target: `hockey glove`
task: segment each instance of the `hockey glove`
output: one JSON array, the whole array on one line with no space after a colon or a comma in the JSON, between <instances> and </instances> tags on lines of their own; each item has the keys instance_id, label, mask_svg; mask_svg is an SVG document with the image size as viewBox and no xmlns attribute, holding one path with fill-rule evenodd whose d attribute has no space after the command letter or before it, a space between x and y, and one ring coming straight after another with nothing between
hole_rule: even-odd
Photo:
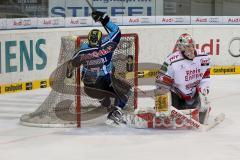
<instances>
[{"instance_id":1,"label":"hockey glove","mask_svg":"<svg viewBox=\"0 0 240 160\"><path fill-rule=\"evenodd\" d=\"M101 22L103 26L107 26L106 25L109 21L110 19L108 15L106 13L98 11L93 11L92 14L92 18L93 18L95 22Z\"/></svg>"},{"instance_id":2,"label":"hockey glove","mask_svg":"<svg viewBox=\"0 0 240 160\"><path fill-rule=\"evenodd\" d=\"M158 72L158 74L155 81L156 87L158 92L162 92L163 94L168 92L172 89L173 81L175 81L168 76L160 72L159 74Z\"/></svg>"}]
</instances>

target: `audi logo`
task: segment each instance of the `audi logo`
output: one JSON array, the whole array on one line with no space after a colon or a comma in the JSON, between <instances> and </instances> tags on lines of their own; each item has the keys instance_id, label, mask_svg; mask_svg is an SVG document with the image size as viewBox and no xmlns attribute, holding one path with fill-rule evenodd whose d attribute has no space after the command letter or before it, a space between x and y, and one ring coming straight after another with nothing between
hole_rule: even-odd
<instances>
[{"instance_id":1,"label":"audi logo","mask_svg":"<svg viewBox=\"0 0 240 160\"><path fill-rule=\"evenodd\" d=\"M228 51L231 56L236 57L240 57L240 37L235 37L231 39L229 44Z\"/></svg>"}]
</instances>

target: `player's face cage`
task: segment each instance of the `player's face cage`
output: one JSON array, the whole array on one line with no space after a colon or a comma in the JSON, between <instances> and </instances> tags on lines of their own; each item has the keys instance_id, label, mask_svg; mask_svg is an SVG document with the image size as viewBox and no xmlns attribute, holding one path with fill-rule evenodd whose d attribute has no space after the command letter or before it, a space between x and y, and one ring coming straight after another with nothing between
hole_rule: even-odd
<instances>
[{"instance_id":1,"label":"player's face cage","mask_svg":"<svg viewBox=\"0 0 240 160\"><path fill-rule=\"evenodd\" d=\"M89 46L94 47L100 47L101 46L102 32L99 30L95 29L89 32L91 33L88 34L88 38Z\"/></svg>"},{"instance_id":2,"label":"player's face cage","mask_svg":"<svg viewBox=\"0 0 240 160\"><path fill-rule=\"evenodd\" d=\"M177 45L178 47L181 51L185 51L187 47L194 47L195 45L195 43L191 35L186 33L185 33L181 35L177 41Z\"/></svg>"}]
</instances>

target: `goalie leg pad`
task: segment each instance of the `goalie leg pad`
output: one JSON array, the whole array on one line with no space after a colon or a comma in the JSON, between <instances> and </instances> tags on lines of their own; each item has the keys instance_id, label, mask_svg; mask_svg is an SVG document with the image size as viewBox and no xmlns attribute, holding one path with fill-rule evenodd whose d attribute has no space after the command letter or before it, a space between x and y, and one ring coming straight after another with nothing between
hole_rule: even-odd
<instances>
[{"instance_id":1,"label":"goalie leg pad","mask_svg":"<svg viewBox=\"0 0 240 160\"><path fill-rule=\"evenodd\" d=\"M209 114L211 110L211 107L207 108L207 110L199 112L199 122L202 124L207 124L208 118L209 118Z\"/></svg>"},{"instance_id":2,"label":"goalie leg pad","mask_svg":"<svg viewBox=\"0 0 240 160\"><path fill-rule=\"evenodd\" d=\"M135 128L167 128L171 129L182 128L199 128L198 124L199 124L198 120L199 114L199 110L197 109L193 109L181 110L181 112L180 112L176 109L173 107L171 107L169 114L170 115L164 114L161 115L163 116L156 116L156 113L159 113L154 110L155 109L148 108L150 109L139 109L135 110L135 116L131 122L133 122Z\"/></svg>"},{"instance_id":3,"label":"goalie leg pad","mask_svg":"<svg viewBox=\"0 0 240 160\"><path fill-rule=\"evenodd\" d=\"M147 128L153 128L153 120L155 116L155 112L156 113L154 109L150 108L139 108L135 110L133 115L128 115L130 116L126 118L129 120L127 121L131 123L129 125L133 126L135 128L142 128L140 129Z\"/></svg>"}]
</instances>

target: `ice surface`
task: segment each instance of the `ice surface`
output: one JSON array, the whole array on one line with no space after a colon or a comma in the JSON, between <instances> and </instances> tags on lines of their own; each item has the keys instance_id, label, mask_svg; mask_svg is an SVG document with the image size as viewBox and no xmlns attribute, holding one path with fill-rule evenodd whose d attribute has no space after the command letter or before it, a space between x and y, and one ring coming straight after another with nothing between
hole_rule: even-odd
<instances>
[{"instance_id":1,"label":"ice surface","mask_svg":"<svg viewBox=\"0 0 240 160\"><path fill-rule=\"evenodd\" d=\"M240 160L240 106L239 102L240 98L240 75L233 75L229 76L212 76L212 88L210 98L212 106L212 116L222 112L226 113L226 119L222 124L207 132L199 132L188 130L169 130L147 129L113 128L104 124L105 116L84 124L84 128L77 129L49 128L41 128L27 127L19 125L19 117L24 113L32 112L38 107L48 94L50 90L48 89L37 90L29 92L3 95L0 96L0 160L94 160L164 160ZM154 102L150 99L145 98L138 101L142 106L149 105L153 105Z\"/></svg>"}]
</instances>

